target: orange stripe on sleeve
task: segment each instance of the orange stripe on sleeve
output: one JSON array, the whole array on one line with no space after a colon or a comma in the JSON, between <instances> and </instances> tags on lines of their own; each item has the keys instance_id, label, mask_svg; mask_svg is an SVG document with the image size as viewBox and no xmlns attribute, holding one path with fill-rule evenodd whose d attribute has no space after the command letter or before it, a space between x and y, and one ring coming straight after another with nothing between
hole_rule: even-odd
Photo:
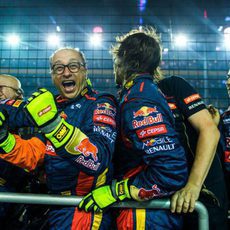
<instances>
[{"instance_id":1,"label":"orange stripe on sleeve","mask_svg":"<svg viewBox=\"0 0 230 230\"><path fill-rule=\"evenodd\" d=\"M26 169L30 171L35 169L38 163L42 162L44 158L46 147L44 143L38 138L34 137L28 140L23 140L20 136L16 135L14 135L16 140L16 144L12 151L7 154L0 154L0 158L5 160L24 169Z\"/></svg>"}]
</instances>

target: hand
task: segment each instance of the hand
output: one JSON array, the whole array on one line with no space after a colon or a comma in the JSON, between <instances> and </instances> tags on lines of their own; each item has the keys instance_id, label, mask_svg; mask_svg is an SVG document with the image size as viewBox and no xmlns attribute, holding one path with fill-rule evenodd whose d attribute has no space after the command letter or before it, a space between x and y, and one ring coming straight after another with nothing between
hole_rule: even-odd
<instances>
[{"instance_id":1,"label":"hand","mask_svg":"<svg viewBox=\"0 0 230 230\"><path fill-rule=\"evenodd\" d=\"M181 212L185 213L189 212L193 212L195 207L195 202L198 200L201 188L198 186L194 185L190 183L187 183L185 187L178 191L172 196L171 201L171 211L173 214L176 210L177 213L181 213Z\"/></svg>"},{"instance_id":2,"label":"hand","mask_svg":"<svg viewBox=\"0 0 230 230\"><path fill-rule=\"evenodd\" d=\"M8 115L6 111L5 110L1 110L0 113L0 141L1 143L5 140L8 135L8 131L5 124L6 120L6 118Z\"/></svg>"},{"instance_id":3,"label":"hand","mask_svg":"<svg viewBox=\"0 0 230 230\"><path fill-rule=\"evenodd\" d=\"M5 124L8 116L8 114L6 110L2 110L1 108L0 113L0 152L3 153L9 153L14 147L16 142L14 136L10 133L9 133Z\"/></svg>"},{"instance_id":4,"label":"hand","mask_svg":"<svg viewBox=\"0 0 230 230\"><path fill-rule=\"evenodd\" d=\"M79 205L79 209L88 212L93 211L97 212L101 212L104 208L108 207L114 203L119 200L120 201L124 200L126 198L131 198L129 191L128 184L128 179L118 182L115 180L112 181L112 186L108 185L100 187L94 190L82 199Z\"/></svg>"},{"instance_id":5,"label":"hand","mask_svg":"<svg viewBox=\"0 0 230 230\"><path fill-rule=\"evenodd\" d=\"M58 116L58 112L54 98L51 92L50 92L44 88L40 88L37 92L33 93L31 97L27 100L27 103L24 108L26 112L33 122L37 127L41 128L41 132L48 133L54 130L61 120L62 119Z\"/></svg>"}]
</instances>

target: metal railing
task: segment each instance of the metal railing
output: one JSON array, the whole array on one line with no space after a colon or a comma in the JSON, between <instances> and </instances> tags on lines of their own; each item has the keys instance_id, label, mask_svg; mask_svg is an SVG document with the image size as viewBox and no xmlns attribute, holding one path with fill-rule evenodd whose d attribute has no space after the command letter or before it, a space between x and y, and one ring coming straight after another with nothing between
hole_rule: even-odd
<instances>
[{"instance_id":1,"label":"metal railing","mask_svg":"<svg viewBox=\"0 0 230 230\"><path fill-rule=\"evenodd\" d=\"M52 195L40 194L18 193L0 193L0 202L11 203L35 204L52 205L66 205L77 206L80 202L82 198L83 197L69 196ZM142 202L138 202L132 201L116 203L111 207L118 208L137 208L160 209L169 209L170 207L170 200L168 199L158 199L149 201ZM208 212L206 208L201 202L197 201L195 204L195 210L197 211L198 215L198 222L199 230L208 230L209 228L209 221Z\"/></svg>"}]
</instances>

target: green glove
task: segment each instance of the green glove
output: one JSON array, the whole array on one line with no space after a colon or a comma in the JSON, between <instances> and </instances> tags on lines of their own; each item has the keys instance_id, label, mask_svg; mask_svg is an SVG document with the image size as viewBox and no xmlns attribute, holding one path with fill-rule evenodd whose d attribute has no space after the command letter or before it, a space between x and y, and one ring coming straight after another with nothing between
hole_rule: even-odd
<instances>
[{"instance_id":1,"label":"green glove","mask_svg":"<svg viewBox=\"0 0 230 230\"><path fill-rule=\"evenodd\" d=\"M60 116L59 116L55 101L52 93L47 90L44 88L40 88L37 92L33 93L31 97L27 100L27 104L24 106L25 111L31 119L34 124L39 128L40 128L43 133L48 133L54 130L61 120Z\"/></svg>"},{"instance_id":2,"label":"green glove","mask_svg":"<svg viewBox=\"0 0 230 230\"><path fill-rule=\"evenodd\" d=\"M92 211L99 212L103 209L110 206L111 205L117 201L121 201L125 199L126 198L131 198L129 190L128 181L128 179L126 179L118 182L115 180L113 180L111 186L108 185L100 187L94 190L82 199L79 205L79 209L88 212Z\"/></svg>"},{"instance_id":3,"label":"green glove","mask_svg":"<svg viewBox=\"0 0 230 230\"><path fill-rule=\"evenodd\" d=\"M5 124L7 116L8 116L7 112L5 110L1 110L3 111L0 111L0 147L4 152L5 153L9 153L14 147L16 142L14 136L10 133L9 133ZM1 153L3 153L2 150Z\"/></svg>"}]
</instances>

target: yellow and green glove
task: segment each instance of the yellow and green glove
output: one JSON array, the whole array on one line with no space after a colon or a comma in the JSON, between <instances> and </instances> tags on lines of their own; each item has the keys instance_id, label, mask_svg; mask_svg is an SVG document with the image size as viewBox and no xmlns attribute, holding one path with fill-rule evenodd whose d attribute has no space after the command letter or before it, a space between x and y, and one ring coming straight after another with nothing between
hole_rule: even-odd
<instances>
[{"instance_id":1,"label":"yellow and green glove","mask_svg":"<svg viewBox=\"0 0 230 230\"><path fill-rule=\"evenodd\" d=\"M126 198L131 198L129 190L128 179L126 179L118 182L115 180L113 180L111 185L106 185L98 188L94 190L83 198L80 203L79 205L79 209L88 212L92 211L97 212L101 212L102 210L103 209L108 207L117 201L121 201L125 199Z\"/></svg>"},{"instance_id":2,"label":"yellow and green glove","mask_svg":"<svg viewBox=\"0 0 230 230\"><path fill-rule=\"evenodd\" d=\"M8 115L6 110L1 110L0 113L0 147L3 151L0 152L3 153L9 153L14 147L16 142L14 136L9 132L8 131L5 122L6 124L6 120L8 116Z\"/></svg>"},{"instance_id":3,"label":"yellow and green glove","mask_svg":"<svg viewBox=\"0 0 230 230\"><path fill-rule=\"evenodd\" d=\"M32 121L40 130L52 143L54 147L58 148L64 145L70 138L74 130L74 127L66 122L65 120L60 117L57 109L55 100L52 93L48 91L48 90L44 88L40 88L37 92L33 93L31 97L28 99L27 103L24 108L26 113L30 117Z\"/></svg>"}]
</instances>

